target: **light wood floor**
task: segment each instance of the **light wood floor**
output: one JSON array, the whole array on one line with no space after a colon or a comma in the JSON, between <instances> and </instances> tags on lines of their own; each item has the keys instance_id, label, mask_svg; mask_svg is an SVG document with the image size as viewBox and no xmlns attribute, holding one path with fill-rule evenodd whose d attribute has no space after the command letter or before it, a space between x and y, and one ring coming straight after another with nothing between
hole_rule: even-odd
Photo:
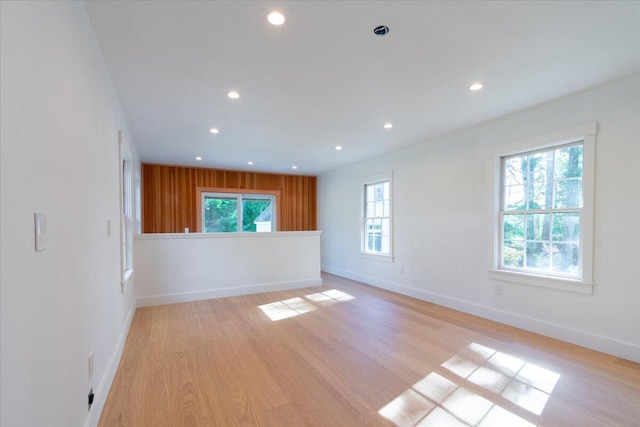
<instances>
[{"instance_id":1,"label":"light wood floor","mask_svg":"<svg viewBox=\"0 0 640 427\"><path fill-rule=\"evenodd\" d=\"M325 275L322 287L137 309L118 370L98 426L459 426L472 425L505 427L528 426L640 426L640 365L631 362L330 275Z\"/></svg>"}]
</instances>

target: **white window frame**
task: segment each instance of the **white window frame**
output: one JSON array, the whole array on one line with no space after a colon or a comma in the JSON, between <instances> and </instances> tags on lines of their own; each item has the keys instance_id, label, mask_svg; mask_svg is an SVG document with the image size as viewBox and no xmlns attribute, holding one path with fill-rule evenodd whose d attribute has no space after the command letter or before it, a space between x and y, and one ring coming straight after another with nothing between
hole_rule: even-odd
<instances>
[{"instance_id":1,"label":"white window frame","mask_svg":"<svg viewBox=\"0 0 640 427\"><path fill-rule=\"evenodd\" d=\"M390 171L364 178L361 183L361 223L360 225L361 235L360 257L381 261L390 262L394 262L394 227L393 204L393 173ZM367 246L367 225L366 206L367 200L366 193L366 189L368 185L384 182L389 181L389 216L390 226L389 253L374 252L366 250Z\"/></svg>"},{"instance_id":2,"label":"white window frame","mask_svg":"<svg viewBox=\"0 0 640 427\"><path fill-rule=\"evenodd\" d=\"M596 139L597 131L597 124L595 122L516 142L509 145L504 152L494 156L494 198L492 266L488 274L491 279L503 281L562 290L591 294L594 286L593 277L594 203ZM579 271L578 277L564 277L560 275L526 271L518 269L501 268L502 224L501 218L502 212L501 204L503 187L502 164L502 158L544 150L580 141L582 141L583 149L583 206L580 210Z\"/></svg>"},{"instance_id":3,"label":"white window frame","mask_svg":"<svg viewBox=\"0 0 640 427\"><path fill-rule=\"evenodd\" d=\"M121 266L121 289L123 290L126 282L133 272L133 215L134 211L133 206L133 163L124 143L123 133L120 129L118 132L119 157L119 202L120 230Z\"/></svg>"},{"instance_id":4,"label":"white window frame","mask_svg":"<svg viewBox=\"0 0 640 427\"><path fill-rule=\"evenodd\" d=\"M202 191L200 194L200 207L201 211L200 220L201 221L200 228L205 233L205 202L205 197L236 198L237 202L236 209L238 210L237 217L237 228L236 232L242 233L243 216L242 201L247 198L252 198L270 200L271 204L271 222L272 228L269 232L273 232L277 231L277 194L261 193L242 193L220 192L212 192Z\"/></svg>"}]
</instances>

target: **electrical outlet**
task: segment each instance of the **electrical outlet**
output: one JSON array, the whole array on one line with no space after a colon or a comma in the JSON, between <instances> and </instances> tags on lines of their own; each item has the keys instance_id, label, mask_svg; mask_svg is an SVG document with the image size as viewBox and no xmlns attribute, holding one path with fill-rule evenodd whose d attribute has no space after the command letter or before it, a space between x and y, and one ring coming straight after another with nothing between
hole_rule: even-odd
<instances>
[{"instance_id":1,"label":"electrical outlet","mask_svg":"<svg viewBox=\"0 0 640 427\"><path fill-rule=\"evenodd\" d=\"M498 295L503 295L503 285L501 284L497 284L495 288L495 294Z\"/></svg>"},{"instance_id":2,"label":"electrical outlet","mask_svg":"<svg viewBox=\"0 0 640 427\"><path fill-rule=\"evenodd\" d=\"M107 237L110 237L111 231L111 224L110 220L107 220Z\"/></svg>"},{"instance_id":3,"label":"electrical outlet","mask_svg":"<svg viewBox=\"0 0 640 427\"><path fill-rule=\"evenodd\" d=\"M91 388L88 395L88 410L90 411L92 405L94 400L95 394L94 396L93 388Z\"/></svg>"},{"instance_id":4,"label":"electrical outlet","mask_svg":"<svg viewBox=\"0 0 640 427\"><path fill-rule=\"evenodd\" d=\"M88 357L88 378L91 379L94 371L94 354L95 353L91 352Z\"/></svg>"}]
</instances>

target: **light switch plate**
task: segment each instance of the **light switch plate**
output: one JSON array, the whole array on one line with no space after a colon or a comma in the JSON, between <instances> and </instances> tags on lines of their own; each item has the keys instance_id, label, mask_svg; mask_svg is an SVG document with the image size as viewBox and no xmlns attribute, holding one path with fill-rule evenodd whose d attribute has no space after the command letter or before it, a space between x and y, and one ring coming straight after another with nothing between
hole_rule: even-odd
<instances>
[{"instance_id":1,"label":"light switch plate","mask_svg":"<svg viewBox=\"0 0 640 427\"><path fill-rule=\"evenodd\" d=\"M34 213L35 239L35 251L37 252L44 251L46 248L47 239L46 222L46 215L43 213Z\"/></svg>"}]
</instances>

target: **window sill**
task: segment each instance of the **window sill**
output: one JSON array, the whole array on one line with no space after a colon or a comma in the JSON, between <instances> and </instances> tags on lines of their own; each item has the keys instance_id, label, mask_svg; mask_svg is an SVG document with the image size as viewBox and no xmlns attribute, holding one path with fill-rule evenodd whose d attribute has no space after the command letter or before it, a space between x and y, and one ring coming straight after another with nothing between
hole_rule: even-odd
<instances>
[{"instance_id":1,"label":"window sill","mask_svg":"<svg viewBox=\"0 0 640 427\"><path fill-rule=\"evenodd\" d=\"M569 279L531 274L504 270L489 270L489 278L493 280L497 280L535 286L586 294L593 294L593 282L574 279Z\"/></svg>"},{"instance_id":2,"label":"window sill","mask_svg":"<svg viewBox=\"0 0 640 427\"><path fill-rule=\"evenodd\" d=\"M376 254L372 253L362 252L360 254L360 258L373 260L377 261L388 262L394 262L394 257L391 255Z\"/></svg>"}]
</instances>

